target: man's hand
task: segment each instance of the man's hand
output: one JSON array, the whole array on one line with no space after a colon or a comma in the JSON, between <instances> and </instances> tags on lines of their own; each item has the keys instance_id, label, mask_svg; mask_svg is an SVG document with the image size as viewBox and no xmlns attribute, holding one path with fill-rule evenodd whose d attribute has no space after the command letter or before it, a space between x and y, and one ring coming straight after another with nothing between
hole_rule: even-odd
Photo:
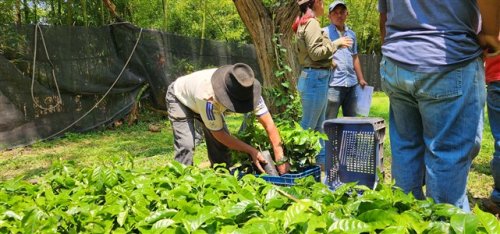
<instances>
[{"instance_id":1,"label":"man's hand","mask_svg":"<svg viewBox=\"0 0 500 234\"><path fill-rule=\"evenodd\" d=\"M485 49L485 55L488 56L495 56L500 54L500 38L496 36L481 34L483 33L479 34L479 42L482 48Z\"/></svg>"},{"instance_id":2,"label":"man's hand","mask_svg":"<svg viewBox=\"0 0 500 234\"><path fill-rule=\"evenodd\" d=\"M359 81L359 85L363 88L367 85L369 84L363 79L360 79Z\"/></svg>"},{"instance_id":3,"label":"man's hand","mask_svg":"<svg viewBox=\"0 0 500 234\"><path fill-rule=\"evenodd\" d=\"M277 169L280 175L282 175L288 173L290 169L290 165L287 161L286 163L284 163L280 165L277 166Z\"/></svg>"},{"instance_id":4,"label":"man's hand","mask_svg":"<svg viewBox=\"0 0 500 234\"><path fill-rule=\"evenodd\" d=\"M254 164L260 172L261 173L265 173L265 172L260 163L268 164L266 163L269 163L265 160L260 151L256 151L256 153L250 155Z\"/></svg>"}]
</instances>

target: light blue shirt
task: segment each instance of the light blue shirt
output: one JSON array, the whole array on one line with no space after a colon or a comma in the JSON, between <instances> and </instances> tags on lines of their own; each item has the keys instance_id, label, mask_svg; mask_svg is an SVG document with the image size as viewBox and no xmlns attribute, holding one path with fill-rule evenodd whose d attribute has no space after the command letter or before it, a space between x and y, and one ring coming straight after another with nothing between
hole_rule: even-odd
<instances>
[{"instance_id":1,"label":"light blue shirt","mask_svg":"<svg viewBox=\"0 0 500 234\"><path fill-rule=\"evenodd\" d=\"M339 48L333 55L333 60L337 66L333 71L331 75L329 87L337 86L346 87L350 87L354 86L359 83L354 69L353 55L357 55L357 42L355 33L346 26L342 36L347 36L353 40L353 44L351 47ZM330 25L324 28L324 30L332 41L336 40L340 38L340 33L334 25L330 24Z\"/></svg>"},{"instance_id":2,"label":"light blue shirt","mask_svg":"<svg viewBox=\"0 0 500 234\"><path fill-rule=\"evenodd\" d=\"M438 72L453 69L471 61L481 55L481 49L477 42L477 34L480 18L479 9L476 0L379 0L379 12L387 14L385 42L382 47L382 54L403 68L417 72Z\"/></svg>"}]
</instances>

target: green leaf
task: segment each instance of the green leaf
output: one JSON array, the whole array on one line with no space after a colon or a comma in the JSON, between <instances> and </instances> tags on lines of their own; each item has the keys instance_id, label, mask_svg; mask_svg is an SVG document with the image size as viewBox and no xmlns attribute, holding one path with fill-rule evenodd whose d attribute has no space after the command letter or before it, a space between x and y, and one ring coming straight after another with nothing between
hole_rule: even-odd
<instances>
[{"instance_id":1,"label":"green leaf","mask_svg":"<svg viewBox=\"0 0 500 234\"><path fill-rule=\"evenodd\" d=\"M111 168L107 168L103 171L103 175L104 183L105 184L109 187L111 187L115 186L118 182L118 175L115 170L114 170Z\"/></svg>"},{"instance_id":2,"label":"green leaf","mask_svg":"<svg viewBox=\"0 0 500 234\"><path fill-rule=\"evenodd\" d=\"M216 216L220 211L218 208L214 207L203 207L196 216L190 216L184 219L183 222L184 226L191 232L196 230L208 220Z\"/></svg>"},{"instance_id":3,"label":"green leaf","mask_svg":"<svg viewBox=\"0 0 500 234\"><path fill-rule=\"evenodd\" d=\"M118 214L117 218L117 222L121 228L123 226L128 216L128 209L127 209L123 211Z\"/></svg>"},{"instance_id":4,"label":"green leaf","mask_svg":"<svg viewBox=\"0 0 500 234\"><path fill-rule=\"evenodd\" d=\"M339 231L339 230L348 233L354 233L369 232L371 229L370 225L367 224L359 220L355 219L342 219L336 221L329 227L328 232Z\"/></svg>"},{"instance_id":5,"label":"green leaf","mask_svg":"<svg viewBox=\"0 0 500 234\"><path fill-rule=\"evenodd\" d=\"M477 217L471 214L456 214L451 217L450 222L451 226L456 233L475 233L478 225L479 221Z\"/></svg>"},{"instance_id":6,"label":"green leaf","mask_svg":"<svg viewBox=\"0 0 500 234\"><path fill-rule=\"evenodd\" d=\"M145 222L150 224L153 223L157 222L158 220L166 218L170 218L177 214L178 212L177 210L171 209L167 209L165 210L157 211L150 214L145 220Z\"/></svg>"},{"instance_id":7,"label":"green leaf","mask_svg":"<svg viewBox=\"0 0 500 234\"><path fill-rule=\"evenodd\" d=\"M433 215L440 217L450 218L451 216L455 214L459 214L464 213L461 209L457 207L450 204L444 203L441 203L433 205L432 210L433 208Z\"/></svg>"},{"instance_id":8,"label":"green leaf","mask_svg":"<svg viewBox=\"0 0 500 234\"><path fill-rule=\"evenodd\" d=\"M266 233L279 233L275 222L270 222L268 218L253 218L248 221L244 224L243 228L240 229L241 233L253 233L257 234Z\"/></svg>"},{"instance_id":9,"label":"green leaf","mask_svg":"<svg viewBox=\"0 0 500 234\"><path fill-rule=\"evenodd\" d=\"M324 230L322 229L326 229L327 225L325 216L312 216L307 223L307 229L306 234L309 234L318 233L317 229Z\"/></svg>"},{"instance_id":10,"label":"green leaf","mask_svg":"<svg viewBox=\"0 0 500 234\"><path fill-rule=\"evenodd\" d=\"M274 209L278 209L282 207L286 204L287 201L283 198L282 198L275 187L272 187L267 193L265 198L266 210Z\"/></svg>"},{"instance_id":11,"label":"green leaf","mask_svg":"<svg viewBox=\"0 0 500 234\"><path fill-rule=\"evenodd\" d=\"M175 224L175 221L171 219L162 219L157 221L156 221L152 227L153 230L162 229L167 228Z\"/></svg>"},{"instance_id":12,"label":"green leaf","mask_svg":"<svg viewBox=\"0 0 500 234\"><path fill-rule=\"evenodd\" d=\"M308 203L302 202L292 204L285 213L284 223L284 227L285 229L294 224L306 221L308 218L305 214L307 210L308 210L310 206Z\"/></svg>"},{"instance_id":13,"label":"green leaf","mask_svg":"<svg viewBox=\"0 0 500 234\"><path fill-rule=\"evenodd\" d=\"M226 212L233 217L239 215L245 212L247 208L252 202L245 200L246 201L242 201L235 204Z\"/></svg>"},{"instance_id":14,"label":"green leaf","mask_svg":"<svg viewBox=\"0 0 500 234\"><path fill-rule=\"evenodd\" d=\"M4 215L7 217L12 218L18 220L22 220L22 216L13 211L9 210L8 209L5 213L4 211Z\"/></svg>"},{"instance_id":15,"label":"green leaf","mask_svg":"<svg viewBox=\"0 0 500 234\"><path fill-rule=\"evenodd\" d=\"M402 226L392 226L383 230L380 234L406 234L410 232L404 227Z\"/></svg>"},{"instance_id":16,"label":"green leaf","mask_svg":"<svg viewBox=\"0 0 500 234\"><path fill-rule=\"evenodd\" d=\"M496 234L500 233L500 223L495 216L489 213L483 211L476 205L475 209L474 207L474 212L477 216L480 222L487 232L488 233L492 234Z\"/></svg>"},{"instance_id":17,"label":"green leaf","mask_svg":"<svg viewBox=\"0 0 500 234\"><path fill-rule=\"evenodd\" d=\"M360 220L370 225L375 229L384 229L387 227L392 226L396 224L393 218L393 216L397 215L397 213L393 211L374 209L363 213L357 217Z\"/></svg>"},{"instance_id":18,"label":"green leaf","mask_svg":"<svg viewBox=\"0 0 500 234\"><path fill-rule=\"evenodd\" d=\"M93 182L95 182L99 181L102 177L103 171L103 167L99 166L97 166L97 168L96 166L92 172L92 176L91 177Z\"/></svg>"},{"instance_id":19,"label":"green leaf","mask_svg":"<svg viewBox=\"0 0 500 234\"><path fill-rule=\"evenodd\" d=\"M429 224L429 228L427 229L428 233L429 234L435 234L450 233L451 229L450 230L450 225L449 223L439 222L433 222Z\"/></svg>"},{"instance_id":20,"label":"green leaf","mask_svg":"<svg viewBox=\"0 0 500 234\"><path fill-rule=\"evenodd\" d=\"M175 173L173 174L177 177L180 176L184 174L184 170L186 167L186 166L174 160L175 161L171 161L167 164L167 168L169 171L170 172Z\"/></svg>"},{"instance_id":21,"label":"green leaf","mask_svg":"<svg viewBox=\"0 0 500 234\"><path fill-rule=\"evenodd\" d=\"M430 222L424 220L421 214L414 210L408 210L404 212L403 212L400 217L403 217L404 222L407 226L408 227L414 230L418 233L423 233L428 227Z\"/></svg>"}]
</instances>

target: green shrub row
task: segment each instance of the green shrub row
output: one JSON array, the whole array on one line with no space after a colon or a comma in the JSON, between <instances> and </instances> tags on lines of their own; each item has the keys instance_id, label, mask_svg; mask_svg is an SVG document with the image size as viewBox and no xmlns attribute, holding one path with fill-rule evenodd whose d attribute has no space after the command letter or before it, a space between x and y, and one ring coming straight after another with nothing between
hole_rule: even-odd
<instances>
[{"instance_id":1,"label":"green shrub row","mask_svg":"<svg viewBox=\"0 0 500 234\"><path fill-rule=\"evenodd\" d=\"M468 214L453 206L444 204L434 204L431 200L419 201L390 185L381 184L375 191L349 183L333 192L324 185L309 178L303 179L295 187L276 187L253 175L237 176L229 174L226 169L202 169L184 166L175 162L170 163L165 168L150 170L146 168L136 169L130 161L118 165L106 165L78 170L71 165L57 164L49 173L34 184L26 182L20 178L0 183L0 233L279 233L500 233L500 224L493 215L483 212L476 207L473 214ZM358 191L364 191L360 196Z\"/></svg>"}]
</instances>

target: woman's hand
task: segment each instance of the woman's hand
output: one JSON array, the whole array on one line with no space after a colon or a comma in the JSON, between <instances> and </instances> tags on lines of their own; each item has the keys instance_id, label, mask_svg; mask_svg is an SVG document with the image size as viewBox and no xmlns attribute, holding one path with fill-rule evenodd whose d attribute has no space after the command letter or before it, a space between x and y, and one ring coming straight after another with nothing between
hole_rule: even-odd
<instances>
[{"instance_id":1,"label":"woman's hand","mask_svg":"<svg viewBox=\"0 0 500 234\"><path fill-rule=\"evenodd\" d=\"M336 45L338 47L351 47L353 45L353 41L350 37L344 36L345 37L340 37L340 38L334 41L333 40L334 45Z\"/></svg>"}]
</instances>

